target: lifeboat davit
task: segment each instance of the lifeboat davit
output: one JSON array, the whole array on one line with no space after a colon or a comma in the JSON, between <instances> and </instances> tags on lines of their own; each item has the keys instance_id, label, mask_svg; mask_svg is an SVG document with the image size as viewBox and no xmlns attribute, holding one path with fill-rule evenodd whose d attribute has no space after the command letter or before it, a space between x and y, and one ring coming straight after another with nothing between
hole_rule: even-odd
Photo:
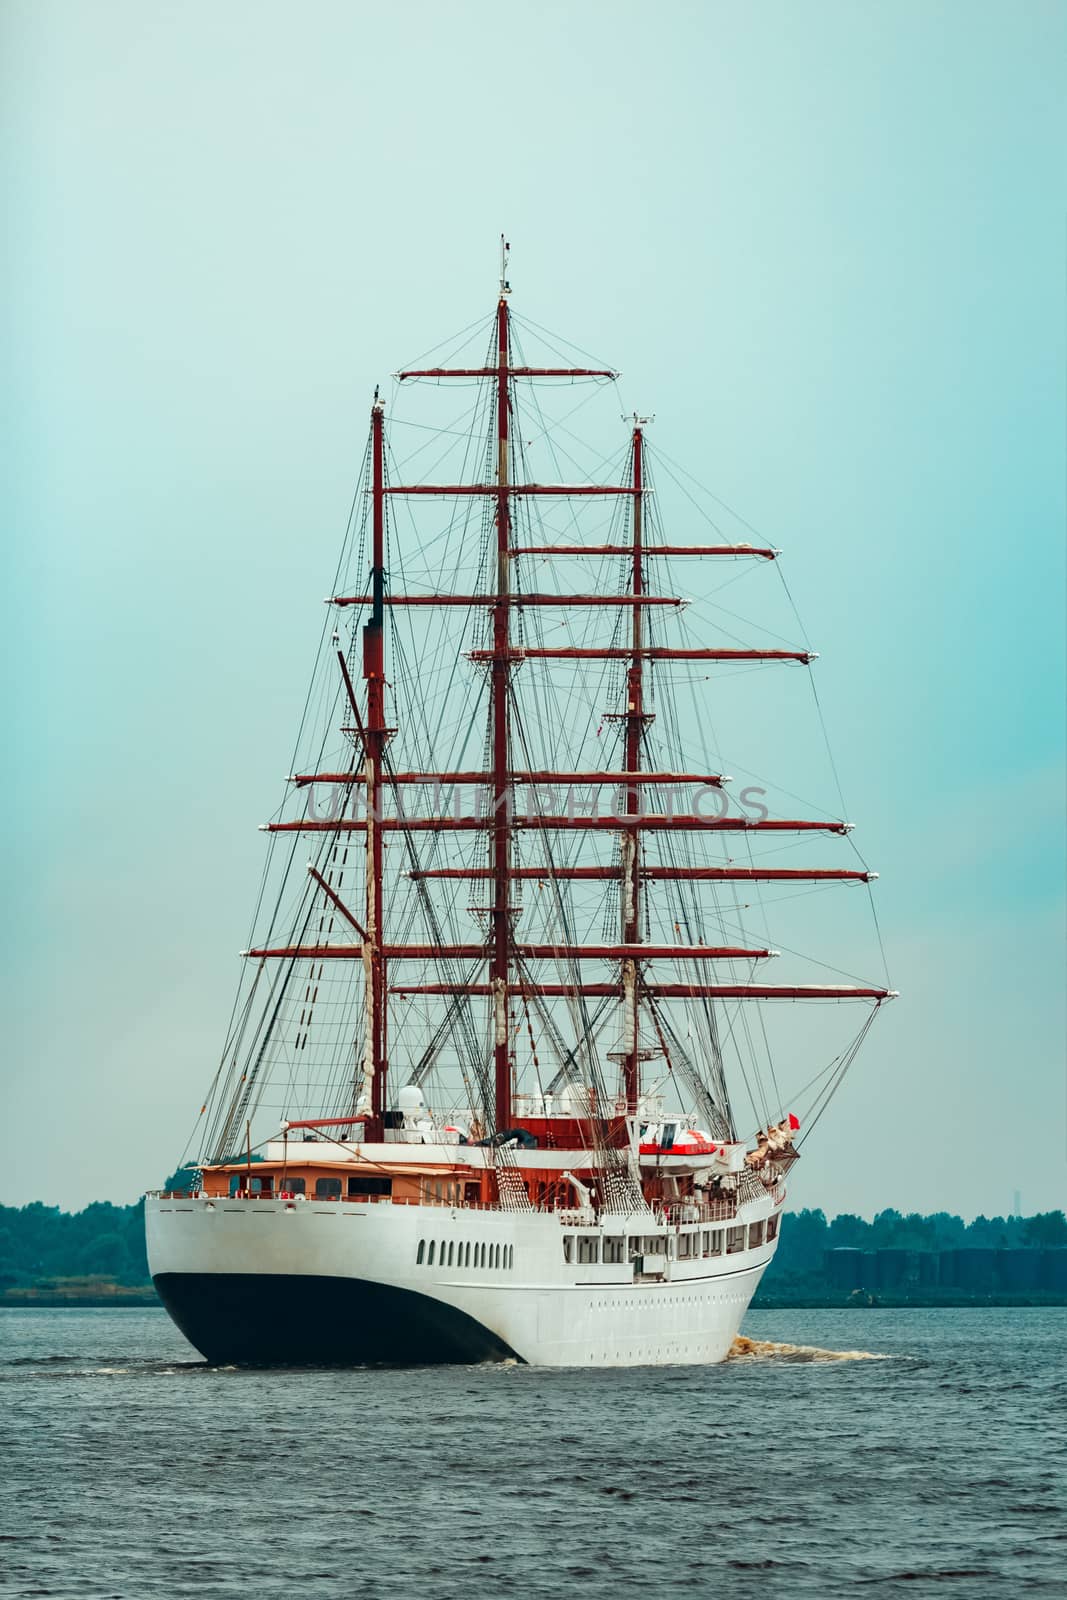
<instances>
[{"instance_id":1,"label":"lifeboat davit","mask_svg":"<svg viewBox=\"0 0 1067 1600\"><path fill-rule=\"evenodd\" d=\"M639 1154L643 1156L706 1156L714 1154L720 1147L702 1130L690 1128L679 1128L675 1125L667 1124L662 1126L653 1125L646 1129L639 1147Z\"/></svg>"}]
</instances>

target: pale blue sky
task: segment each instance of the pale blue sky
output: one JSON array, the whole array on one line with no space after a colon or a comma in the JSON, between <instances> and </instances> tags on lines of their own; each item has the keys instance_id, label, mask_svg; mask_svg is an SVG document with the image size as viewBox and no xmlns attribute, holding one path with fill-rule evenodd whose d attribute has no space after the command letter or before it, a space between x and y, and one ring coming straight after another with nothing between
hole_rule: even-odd
<instances>
[{"instance_id":1,"label":"pale blue sky","mask_svg":"<svg viewBox=\"0 0 1067 1600\"><path fill-rule=\"evenodd\" d=\"M363 445L369 391L402 361L492 307L497 233L511 235L516 309L620 364L627 403L657 412L656 440L786 552L786 574L819 659L816 678L857 840L881 876L877 898L899 1001L881 1021L797 1177L796 1203L974 1211L1064 1203L1064 328L1067 8L1058 3L606 3L126 3L3 5L3 170L7 210L4 469L10 693L5 1166L0 1200L128 1198L161 1177L183 1144L220 1044L263 849L254 826L276 806Z\"/></svg>"}]
</instances>

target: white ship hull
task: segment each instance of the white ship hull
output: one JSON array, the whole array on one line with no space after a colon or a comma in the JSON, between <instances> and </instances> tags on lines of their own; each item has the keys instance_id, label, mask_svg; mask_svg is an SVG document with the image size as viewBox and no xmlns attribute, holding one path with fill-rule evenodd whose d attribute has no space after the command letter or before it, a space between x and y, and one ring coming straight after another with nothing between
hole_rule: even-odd
<instances>
[{"instance_id":1,"label":"white ship hull","mask_svg":"<svg viewBox=\"0 0 1067 1600\"><path fill-rule=\"evenodd\" d=\"M516 1359L539 1366L628 1366L717 1363L726 1356L757 1285L777 1245L781 1200L769 1196L744 1204L729 1222L680 1220L669 1226L647 1214L576 1221L558 1212L251 1198L149 1196L146 1217L150 1268L165 1305L188 1339L211 1361L284 1363L445 1362Z\"/></svg>"}]
</instances>

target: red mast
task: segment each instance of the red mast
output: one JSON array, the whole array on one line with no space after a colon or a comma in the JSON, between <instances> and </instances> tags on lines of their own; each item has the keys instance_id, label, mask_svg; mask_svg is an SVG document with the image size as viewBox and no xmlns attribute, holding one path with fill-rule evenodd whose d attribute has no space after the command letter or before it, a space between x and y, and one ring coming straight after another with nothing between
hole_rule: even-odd
<instances>
[{"instance_id":1,"label":"red mast","mask_svg":"<svg viewBox=\"0 0 1067 1600\"><path fill-rule=\"evenodd\" d=\"M497 396L496 597L493 609L493 649L490 690L493 808L490 833L490 863L493 873L490 979L494 1005L495 1126L498 1131L511 1126L511 1073L508 980L509 975L511 838L509 726L510 642L509 634L511 525L509 475L509 437L510 405L508 364L509 328L506 273L507 247L502 238L500 293L497 311Z\"/></svg>"},{"instance_id":2,"label":"red mast","mask_svg":"<svg viewBox=\"0 0 1067 1600\"><path fill-rule=\"evenodd\" d=\"M364 1075L370 1079L371 1101L366 1137L371 1141L383 1139L387 1064L386 1051L386 977L383 950L383 904L382 777L384 747L386 740L384 652L385 572L384 533L385 484L384 479L384 408L376 391L371 416L372 440L372 558L370 619L363 629L364 676L367 686L367 716L364 737L364 767L366 792L366 936L362 948L365 972L366 1016Z\"/></svg>"},{"instance_id":3,"label":"red mast","mask_svg":"<svg viewBox=\"0 0 1067 1600\"><path fill-rule=\"evenodd\" d=\"M644 716L643 702L643 606L634 603L632 627L632 654L627 676L623 768L634 774L641 768ZM623 1083L627 1115L636 1115L640 1090L638 1022L638 962L631 957L624 960L622 968L624 1000ZM631 946L640 942L640 840L637 826L630 826L621 835L621 943ZM643 544L643 431L636 417L632 440L632 594L637 601L644 595ZM634 782L626 790L626 816L637 821L642 805L642 789Z\"/></svg>"}]
</instances>

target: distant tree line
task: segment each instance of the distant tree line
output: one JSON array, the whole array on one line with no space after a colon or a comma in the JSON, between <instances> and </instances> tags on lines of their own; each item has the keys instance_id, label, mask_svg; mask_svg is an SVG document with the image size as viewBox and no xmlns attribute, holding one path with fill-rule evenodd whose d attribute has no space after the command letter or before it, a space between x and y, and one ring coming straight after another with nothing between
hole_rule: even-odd
<instances>
[{"instance_id":1,"label":"distant tree line","mask_svg":"<svg viewBox=\"0 0 1067 1600\"><path fill-rule=\"evenodd\" d=\"M848 1213L828 1220L822 1210L804 1210L786 1217L778 1251L762 1287L780 1289L790 1283L822 1279L825 1251L840 1247L868 1250L891 1249L942 1251L971 1248L999 1249L1067 1247L1067 1220L1061 1210L1024 1218L980 1216L969 1222L945 1212L927 1216L887 1209L870 1221ZM99 1201L74 1214L37 1202L18 1208L0 1206L0 1291L65 1278L109 1279L124 1286L148 1282L142 1200L133 1205L124 1207Z\"/></svg>"},{"instance_id":2,"label":"distant tree line","mask_svg":"<svg viewBox=\"0 0 1067 1600\"><path fill-rule=\"evenodd\" d=\"M825 1251L836 1248L941 1251L971 1248L1000 1249L1067 1247L1067 1219L1061 1210L1027 1217L978 1216L970 1222L945 1212L930 1215L904 1214L892 1208L881 1211L870 1221L853 1214L840 1214L829 1222L821 1208L787 1215L783 1224L781 1244L765 1280L788 1274L803 1275L822 1272Z\"/></svg>"},{"instance_id":3,"label":"distant tree line","mask_svg":"<svg viewBox=\"0 0 1067 1600\"><path fill-rule=\"evenodd\" d=\"M144 1234L144 1200L130 1206L117 1206L107 1202L95 1202L76 1214L37 1201L20 1208L0 1206L0 1290L56 1279L69 1278L109 1279L124 1285L147 1283L149 1277Z\"/></svg>"},{"instance_id":4,"label":"distant tree line","mask_svg":"<svg viewBox=\"0 0 1067 1600\"><path fill-rule=\"evenodd\" d=\"M144 1198L129 1206L117 1206L109 1202L95 1202L76 1214L37 1202L18 1208L0 1205L0 1291L61 1279L106 1279L127 1287L150 1283L144 1228ZM182 1167L165 1181L164 1188L184 1187L192 1181L193 1168Z\"/></svg>"},{"instance_id":5,"label":"distant tree line","mask_svg":"<svg viewBox=\"0 0 1067 1600\"><path fill-rule=\"evenodd\" d=\"M842 1214L829 1221L821 1210L805 1210L785 1218L779 1249L760 1283L753 1305L842 1305L854 1302L857 1293L863 1303L945 1305L984 1303L1019 1304L1066 1303L1063 1263L1055 1259L1067 1245L1067 1221L1062 1210L1025 1217L978 1217L968 1223L949 1212L926 1216L887 1208L870 1221L852 1214Z\"/></svg>"}]
</instances>

